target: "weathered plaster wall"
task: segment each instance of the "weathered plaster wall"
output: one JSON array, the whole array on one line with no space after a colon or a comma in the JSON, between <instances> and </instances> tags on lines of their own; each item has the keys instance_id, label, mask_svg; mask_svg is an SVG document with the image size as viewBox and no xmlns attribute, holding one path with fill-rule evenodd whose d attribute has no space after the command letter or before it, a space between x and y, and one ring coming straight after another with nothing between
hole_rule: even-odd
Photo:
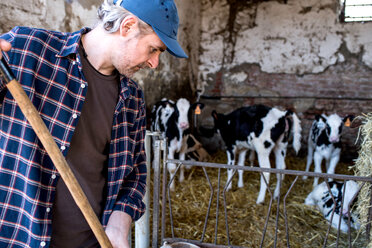
<instances>
[{"instance_id":1,"label":"weathered plaster wall","mask_svg":"<svg viewBox=\"0 0 372 248\"><path fill-rule=\"evenodd\" d=\"M199 84L205 83L205 97L218 97L214 100L205 98L206 108L200 119L202 125L211 125L212 121L209 113L214 109L227 113L238 107L258 103L294 109L302 120L304 143L305 143L312 119L315 114L324 112L329 113L337 112L341 115L350 114L358 115L372 111L372 31L372 23L341 24L338 20L338 0L289 0L285 3L279 0L260 1L203 0L202 4L201 49L199 71ZM346 141L345 150L355 150L355 141L358 129L346 129L344 137Z\"/></svg>"},{"instance_id":2,"label":"weathered plaster wall","mask_svg":"<svg viewBox=\"0 0 372 248\"><path fill-rule=\"evenodd\" d=\"M0 6L1 10L0 15L0 31L1 33L9 31L13 26L31 26L35 27L69 32L78 30L83 26L91 26L94 22L96 15L96 9L100 2L99 0L92 0L88 1L84 0L74 1L52 0L22 0L12 1L0 0Z\"/></svg>"},{"instance_id":3,"label":"weathered plaster wall","mask_svg":"<svg viewBox=\"0 0 372 248\"><path fill-rule=\"evenodd\" d=\"M199 28L201 19L200 10L200 0L191 0L185 1L179 0L175 0L179 12L180 26L178 36L183 48L184 48L190 59L178 59L171 56L166 52L162 55L158 69L139 72L134 79L138 81L144 89L147 103L150 106L155 102L166 96L174 99L178 96L193 98L192 89L196 88L198 73L199 46L200 36ZM0 0L0 33L6 32L16 25L25 26L30 26L61 31L72 32L77 30L84 26L92 26L95 21L97 7L101 4L102 0L20 0L14 1Z\"/></svg>"},{"instance_id":4,"label":"weathered plaster wall","mask_svg":"<svg viewBox=\"0 0 372 248\"><path fill-rule=\"evenodd\" d=\"M242 63L256 63L260 65L262 71L270 73L293 73L298 74L322 72L331 65L345 61L344 55L339 51L343 43L351 53L362 53L362 62L372 69L372 31L372 23L359 24L338 24L337 7L337 0L289 0L287 4L276 1L270 1L243 6L236 16L234 26L235 44L230 54L223 53L226 49L225 38L229 33L228 18L231 4L227 4L227 0L204 0L202 7L202 39L201 43L202 51L200 55L200 72L206 80L208 73L217 73L223 66L226 70ZM225 58L234 55L230 60ZM229 62L223 64L224 59Z\"/></svg>"}]
</instances>

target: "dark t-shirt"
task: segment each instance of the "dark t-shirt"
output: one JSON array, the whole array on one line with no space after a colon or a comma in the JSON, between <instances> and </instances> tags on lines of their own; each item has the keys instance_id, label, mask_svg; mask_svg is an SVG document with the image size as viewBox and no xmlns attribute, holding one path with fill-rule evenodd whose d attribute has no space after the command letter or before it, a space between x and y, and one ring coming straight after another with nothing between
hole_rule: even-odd
<instances>
[{"instance_id":1,"label":"dark t-shirt","mask_svg":"<svg viewBox=\"0 0 372 248\"><path fill-rule=\"evenodd\" d=\"M91 65L86 57L82 44L79 52L82 64L83 73L88 83L88 90L80 118L73 136L69 150L67 154L66 159L81 186L97 216L101 217L104 208L107 171L107 162L111 137L111 133L114 111L118 99L119 89L119 75L117 71L112 75L107 76L100 73ZM61 178L57 183L55 201L52 211L52 235L50 247L55 248L80 248L100 247L94 235L80 210L74 201L65 184Z\"/></svg>"}]
</instances>

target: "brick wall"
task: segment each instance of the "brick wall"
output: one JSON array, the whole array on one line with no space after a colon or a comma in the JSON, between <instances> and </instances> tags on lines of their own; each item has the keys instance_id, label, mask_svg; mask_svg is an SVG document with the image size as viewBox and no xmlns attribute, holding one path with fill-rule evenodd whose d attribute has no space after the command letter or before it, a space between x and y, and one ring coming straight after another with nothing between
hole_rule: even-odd
<instances>
[{"instance_id":1,"label":"brick wall","mask_svg":"<svg viewBox=\"0 0 372 248\"><path fill-rule=\"evenodd\" d=\"M306 148L308 133L312 122L316 114L326 113L328 114L337 113L341 116L352 114L356 116L360 116L364 113L372 112L372 69L363 65L356 59L350 59L345 62L329 67L326 71L316 74L307 74L299 76L294 74L278 73L268 73L261 71L259 65L252 64L238 67L248 75L246 81L236 84L231 84L228 77L223 77L224 73L220 72L216 73L213 79L213 83L209 85L202 100L206 105L200 124L208 127L212 125L212 119L209 115L213 109L223 113L227 113L241 106L246 106L259 103L265 105L291 109L297 113L302 122L303 148ZM349 128L345 127L343 132L344 148L344 158L355 158L358 147L356 143L358 132L358 128ZM224 75L229 75L228 71ZM236 70L232 69L236 74Z\"/></svg>"}]
</instances>

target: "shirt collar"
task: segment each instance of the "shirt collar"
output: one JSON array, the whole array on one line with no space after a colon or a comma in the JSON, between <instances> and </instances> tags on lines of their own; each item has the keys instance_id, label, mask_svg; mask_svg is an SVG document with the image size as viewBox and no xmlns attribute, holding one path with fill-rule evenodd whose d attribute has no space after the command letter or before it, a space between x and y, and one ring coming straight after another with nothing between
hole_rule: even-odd
<instances>
[{"instance_id":1,"label":"shirt collar","mask_svg":"<svg viewBox=\"0 0 372 248\"><path fill-rule=\"evenodd\" d=\"M63 46L61 50L57 55L57 56L62 57L67 57L72 55L75 56L78 54L79 50L79 43L81 39L82 35L88 33L91 29L87 27L85 27L80 30L73 33L69 33L67 36L65 45ZM124 99L128 98L131 94L129 87L130 84L134 84L137 86L136 82L122 75L120 77L120 92Z\"/></svg>"},{"instance_id":2,"label":"shirt collar","mask_svg":"<svg viewBox=\"0 0 372 248\"><path fill-rule=\"evenodd\" d=\"M57 55L57 56L62 57L67 57L71 55L72 54L77 54L78 52L79 41L81 40L82 35L90 31L91 29L87 27L85 27L80 30L73 33L68 33L67 36L66 41L64 45L60 51Z\"/></svg>"}]
</instances>

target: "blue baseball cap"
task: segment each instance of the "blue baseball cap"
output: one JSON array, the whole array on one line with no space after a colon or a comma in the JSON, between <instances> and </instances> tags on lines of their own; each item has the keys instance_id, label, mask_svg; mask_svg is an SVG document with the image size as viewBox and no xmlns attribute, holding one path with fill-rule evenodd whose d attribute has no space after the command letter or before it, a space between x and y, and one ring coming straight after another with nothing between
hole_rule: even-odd
<instances>
[{"instance_id":1,"label":"blue baseball cap","mask_svg":"<svg viewBox=\"0 0 372 248\"><path fill-rule=\"evenodd\" d=\"M178 14L176 6L173 0L114 0L113 3L118 6L121 6L135 15L143 21L150 25L161 40L167 47L167 51L171 54L177 57L182 58L189 58L177 41L177 34L178 30L179 22Z\"/></svg>"}]
</instances>

